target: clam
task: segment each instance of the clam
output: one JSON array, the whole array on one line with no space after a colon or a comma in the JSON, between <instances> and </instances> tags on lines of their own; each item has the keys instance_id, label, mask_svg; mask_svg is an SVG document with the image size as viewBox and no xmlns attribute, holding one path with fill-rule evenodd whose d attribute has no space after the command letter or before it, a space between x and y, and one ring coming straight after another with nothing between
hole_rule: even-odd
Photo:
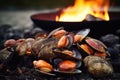
<instances>
[{"instance_id":1,"label":"clam","mask_svg":"<svg viewBox=\"0 0 120 80\"><path fill-rule=\"evenodd\" d=\"M74 74L80 74L81 73L81 70L77 69L78 68L78 64L80 68L81 61L79 61L79 63L77 61L73 61L73 60L65 60L65 59L56 58L56 59L53 60L58 63L56 64L57 66L55 66L54 71L57 75L74 75ZM80 63L80 64L79 64Z\"/></svg>"},{"instance_id":2,"label":"clam","mask_svg":"<svg viewBox=\"0 0 120 80\"><path fill-rule=\"evenodd\" d=\"M38 33L35 35L35 39L38 40L42 39L47 38L47 33Z\"/></svg>"},{"instance_id":3,"label":"clam","mask_svg":"<svg viewBox=\"0 0 120 80\"><path fill-rule=\"evenodd\" d=\"M35 70L39 75L40 73L40 77L41 75L49 77L49 76L52 77L50 76L54 77L57 75L51 72L48 72L42 71L38 69L35 69Z\"/></svg>"},{"instance_id":4,"label":"clam","mask_svg":"<svg viewBox=\"0 0 120 80\"><path fill-rule=\"evenodd\" d=\"M42 75L52 76L56 76L54 75L56 74L52 73L54 69L53 70L53 65L52 65L48 62L44 60L38 59L40 60L34 60L33 63L36 73L37 72Z\"/></svg>"},{"instance_id":5,"label":"clam","mask_svg":"<svg viewBox=\"0 0 120 80\"><path fill-rule=\"evenodd\" d=\"M10 40L6 40L4 43L4 47L12 47L16 46L16 42L17 44L16 40L12 39L8 39Z\"/></svg>"},{"instance_id":6,"label":"clam","mask_svg":"<svg viewBox=\"0 0 120 80\"><path fill-rule=\"evenodd\" d=\"M69 33L71 34L63 35L58 41L57 47L60 48L69 48L73 45L74 41L74 39L73 35L74 37L73 33Z\"/></svg>"},{"instance_id":7,"label":"clam","mask_svg":"<svg viewBox=\"0 0 120 80\"><path fill-rule=\"evenodd\" d=\"M61 37L58 42L57 47L60 48L66 47L68 45L69 41L66 35L65 35Z\"/></svg>"},{"instance_id":8,"label":"clam","mask_svg":"<svg viewBox=\"0 0 120 80\"><path fill-rule=\"evenodd\" d=\"M73 69L75 70L71 72L67 71L61 71L58 69L56 69L54 70L55 74L56 74L60 76L64 76L62 75L67 76L72 76L70 75L74 76L73 75L81 74L82 72L82 71L78 69Z\"/></svg>"},{"instance_id":9,"label":"clam","mask_svg":"<svg viewBox=\"0 0 120 80\"><path fill-rule=\"evenodd\" d=\"M83 61L86 67L92 66L91 65L95 62L107 62L105 60L100 57L91 55L86 57L85 57Z\"/></svg>"},{"instance_id":10,"label":"clam","mask_svg":"<svg viewBox=\"0 0 120 80\"><path fill-rule=\"evenodd\" d=\"M64 29L64 27L60 27L56 29L55 29L49 33L50 34L46 37L48 38L52 37L59 38L67 33Z\"/></svg>"},{"instance_id":11,"label":"clam","mask_svg":"<svg viewBox=\"0 0 120 80\"><path fill-rule=\"evenodd\" d=\"M70 60L75 62L76 64L76 68L80 68L82 64L82 57L78 50L75 48L70 49L72 50L65 50L67 49L62 50L58 49L54 49L53 51L55 55L55 57L52 61L53 64L58 67L59 63L60 63L65 60Z\"/></svg>"},{"instance_id":12,"label":"clam","mask_svg":"<svg viewBox=\"0 0 120 80\"><path fill-rule=\"evenodd\" d=\"M58 57L54 57L50 62L51 62L55 70L56 69L58 68L58 64L63 61L63 59Z\"/></svg>"},{"instance_id":13,"label":"clam","mask_svg":"<svg viewBox=\"0 0 120 80\"><path fill-rule=\"evenodd\" d=\"M8 52L7 48L5 48L1 50L0 53L0 61L1 63L8 59L8 57L13 53L9 51Z\"/></svg>"},{"instance_id":14,"label":"clam","mask_svg":"<svg viewBox=\"0 0 120 80\"><path fill-rule=\"evenodd\" d=\"M77 65L77 63L73 61L69 60L64 60L60 62L58 68L59 66L59 70L65 72L72 72L76 69Z\"/></svg>"},{"instance_id":15,"label":"clam","mask_svg":"<svg viewBox=\"0 0 120 80\"><path fill-rule=\"evenodd\" d=\"M82 60L82 57L80 53L79 52L79 51L72 49L74 50L69 50L65 51L67 50L54 49L53 50L53 51L56 57L60 57L59 58L71 60L80 61Z\"/></svg>"},{"instance_id":16,"label":"clam","mask_svg":"<svg viewBox=\"0 0 120 80\"><path fill-rule=\"evenodd\" d=\"M108 55L110 54L108 53L106 45L103 45L105 44L100 41L96 39L88 37L86 37L85 40L86 41L80 44L81 43L77 43L77 45L79 49L83 54L82 54L84 57L88 55L92 55L99 56L105 58L106 58L107 54Z\"/></svg>"},{"instance_id":17,"label":"clam","mask_svg":"<svg viewBox=\"0 0 120 80\"><path fill-rule=\"evenodd\" d=\"M100 57L96 56L88 56L84 59L84 63L85 65L88 69L89 73L93 75L95 77L102 77L109 76L113 73L113 69L111 64L109 63L104 59Z\"/></svg>"},{"instance_id":18,"label":"clam","mask_svg":"<svg viewBox=\"0 0 120 80\"><path fill-rule=\"evenodd\" d=\"M39 52L41 49L43 45L42 42L46 39L38 39L40 40L36 40L31 47L33 53L37 58L37 56L39 53Z\"/></svg>"},{"instance_id":19,"label":"clam","mask_svg":"<svg viewBox=\"0 0 120 80\"><path fill-rule=\"evenodd\" d=\"M87 44L95 50L99 52L106 52L107 47L106 46L105 44L98 40L93 38L87 37L85 40Z\"/></svg>"},{"instance_id":20,"label":"clam","mask_svg":"<svg viewBox=\"0 0 120 80\"><path fill-rule=\"evenodd\" d=\"M35 68L40 70L44 72L49 72L53 71L53 66L49 63L44 60L40 60L36 61L37 60L33 61L33 64Z\"/></svg>"},{"instance_id":21,"label":"clam","mask_svg":"<svg viewBox=\"0 0 120 80\"><path fill-rule=\"evenodd\" d=\"M31 49L33 44L35 41L36 40L32 38L28 38L25 40L27 45L27 49L26 53L27 55L31 55L32 53Z\"/></svg>"},{"instance_id":22,"label":"clam","mask_svg":"<svg viewBox=\"0 0 120 80\"><path fill-rule=\"evenodd\" d=\"M37 58L49 61L54 57L54 54L52 50L53 48L57 47L57 41L59 41L54 38L48 38L50 39L45 39L41 41L41 40L38 41L33 44L32 49L33 53L35 54Z\"/></svg>"},{"instance_id":23,"label":"clam","mask_svg":"<svg viewBox=\"0 0 120 80\"><path fill-rule=\"evenodd\" d=\"M18 41L17 39L17 44L16 51L17 51L20 56L21 54L21 56L26 54L27 48L27 44L25 40L26 39L19 39Z\"/></svg>"},{"instance_id":24,"label":"clam","mask_svg":"<svg viewBox=\"0 0 120 80\"><path fill-rule=\"evenodd\" d=\"M81 44L77 43L78 48L82 50L86 53L90 55L93 54L93 51L91 47L90 47L86 44Z\"/></svg>"},{"instance_id":25,"label":"clam","mask_svg":"<svg viewBox=\"0 0 120 80\"><path fill-rule=\"evenodd\" d=\"M21 58L18 54L14 48L5 48L1 50L0 53L0 69L6 70L7 69L11 70L17 68L18 65L21 59Z\"/></svg>"},{"instance_id":26,"label":"clam","mask_svg":"<svg viewBox=\"0 0 120 80\"><path fill-rule=\"evenodd\" d=\"M94 50L94 55L104 57L105 59L106 56L110 56L109 52L107 50L107 46L102 42L98 40L93 38L87 37L85 40L88 45Z\"/></svg>"},{"instance_id":27,"label":"clam","mask_svg":"<svg viewBox=\"0 0 120 80\"><path fill-rule=\"evenodd\" d=\"M90 30L88 27L87 29L83 29L81 30L77 33L76 34L74 37L74 42L80 42L89 34Z\"/></svg>"},{"instance_id":28,"label":"clam","mask_svg":"<svg viewBox=\"0 0 120 80\"><path fill-rule=\"evenodd\" d=\"M67 37L69 41L68 46L67 44L67 48L69 48L73 45L74 41L74 34L73 33L69 33L67 36Z\"/></svg>"},{"instance_id":29,"label":"clam","mask_svg":"<svg viewBox=\"0 0 120 80\"><path fill-rule=\"evenodd\" d=\"M31 55L32 52L31 49L32 46L35 41L36 40L32 38L28 38L26 39L19 39L17 40L17 44L16 51L20 54L18 55L23 55L28 54L26 55Z\"/></svg>"}]
</instances>

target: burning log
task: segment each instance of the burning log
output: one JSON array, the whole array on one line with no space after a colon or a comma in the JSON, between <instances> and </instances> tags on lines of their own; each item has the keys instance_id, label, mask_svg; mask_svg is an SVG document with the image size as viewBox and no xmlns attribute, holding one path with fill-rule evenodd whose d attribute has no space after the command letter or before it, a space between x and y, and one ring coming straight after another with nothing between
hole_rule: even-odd
<instances>
[{"instance_id":1,"label":"burning log","mask_svg":"<svg viewBox=\"0 0 120 80\"><path fill-rule=\"evenodd\" d=\"M92 15L88 14L85 19L85 21L102 21L104 20L98 17L96 17Z\"/></svg>"}]
</instances>

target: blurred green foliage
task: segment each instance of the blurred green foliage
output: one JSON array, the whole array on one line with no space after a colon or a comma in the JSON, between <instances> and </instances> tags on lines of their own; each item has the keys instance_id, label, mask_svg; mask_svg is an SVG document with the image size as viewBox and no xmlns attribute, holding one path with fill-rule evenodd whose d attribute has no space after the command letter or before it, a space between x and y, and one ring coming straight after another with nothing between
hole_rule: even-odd
<instances>
[{"instance_id":1,"label":"blurred green foliage","mask_svg":"<svg viewBox=\"0 0 120 80\"><path fill-rule=\"evenodd\" d=\"M74 0L0 0L0 9L42 9L47 8L47 9L51 8L64 7L65 7L74 3ZM112 6L120 6L120 0L110 0Z\"/></svg>"}]
</instances>

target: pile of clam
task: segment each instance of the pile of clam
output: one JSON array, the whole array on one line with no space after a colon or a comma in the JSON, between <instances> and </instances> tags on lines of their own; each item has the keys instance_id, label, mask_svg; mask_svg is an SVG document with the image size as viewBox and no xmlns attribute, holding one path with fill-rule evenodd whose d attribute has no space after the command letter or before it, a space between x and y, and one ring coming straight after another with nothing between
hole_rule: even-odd
<instances>
[{"instance_id":1,"label":"pile of clam","mask_svg":"<svg viewBox=\"0 0 120 80\"><path fill-rule=\"evenodd\" d=\"M12 61L9 62L10 58L17 60L16 56L19 57L24 56L33 57L32 63L32 67L36 70L41 72L53 74L58 73L70 74L74 73L75 74L82 73L82 69L81 71L80 68L83 64L90 74L91 74L95 77L102 77L111 75L113 73L113 69L111 65L108 61L107 55L108 56L110 56L109 52L107 51L107 47L100 41L96 39L87 36L89 35L90 29L83 29L79 31L76 33L66 31L63 27L60 27L50 32L49 34L45 33L37 33L35 37L35 38L18 39L18 40L11 39L7 40L4 44L4 49L0 51L0 59L1 63L0 65L0 69L3 69L6 64L12 62ZM16 66L18 64L20 64L16 62Z\"/></svg>"}]
</instances>

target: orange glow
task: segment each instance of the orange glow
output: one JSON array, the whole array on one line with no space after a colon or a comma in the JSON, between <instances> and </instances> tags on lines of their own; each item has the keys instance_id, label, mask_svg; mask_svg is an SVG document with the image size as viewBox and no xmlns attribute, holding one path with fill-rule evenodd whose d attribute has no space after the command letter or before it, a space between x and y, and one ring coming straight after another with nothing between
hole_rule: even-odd
<instances>
[{"instance_id":1,"label":"orange glow","mask_svg":"<svg viewBox=\"0 0 120 80\"><path fill-rule=\"evenodd\" d=\"M72 6L67 7L69 8L63 9L63 10L61 14L60 15L59 17L57 14L56 19L56 21L73 21L71 22L76 21L81 21L85 20L86 16L89 14L93 15L92 16L100 18L100 19L108 21L109 19L108 10L109 4L109 0L75 0L75 4Z\"/></svg>"}]
</instances>

